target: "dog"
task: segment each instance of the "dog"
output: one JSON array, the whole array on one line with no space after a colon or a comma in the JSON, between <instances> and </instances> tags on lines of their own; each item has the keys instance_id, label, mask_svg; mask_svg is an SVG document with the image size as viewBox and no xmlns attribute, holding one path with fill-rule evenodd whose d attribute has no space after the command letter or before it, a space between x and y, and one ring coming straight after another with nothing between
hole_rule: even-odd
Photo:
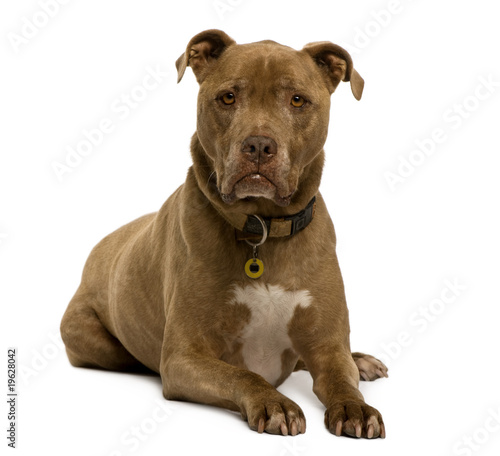
<instances>
[{"instance_id":1,"label":"dog","mask_svg":"<svg viewBox=\"0 0 500 456\"><path fill-rule=\"evenodd\" d=\"M379 411L366 404L358 388L360 377L366 381L387 376L387 368L377 358L350 351L348 311L337 257L334 227L319 189L325 154L323 149L329 124L330 97L342 80L349 83L355 99L361 99L364 83L346 50L329 42L313 42L298 51L271 41L239 45L223 31L209 29L193 37L176 63L179 83L190 66L198 82L197 129L191 141L192 161L185 183L172 194L158 212L141 217L105 237L89 254L79 287L62 318L61 333L71 365L122 371L153 371L161 376L164 398L211 404L239 412L253 431L293 436L306 431L306 420L300 407L275 389L296 369L307 369L313 377L313 391L326 408L325 425L332 434L369 438L385 437L385 427Z\"/></svg>"}]
</instances>

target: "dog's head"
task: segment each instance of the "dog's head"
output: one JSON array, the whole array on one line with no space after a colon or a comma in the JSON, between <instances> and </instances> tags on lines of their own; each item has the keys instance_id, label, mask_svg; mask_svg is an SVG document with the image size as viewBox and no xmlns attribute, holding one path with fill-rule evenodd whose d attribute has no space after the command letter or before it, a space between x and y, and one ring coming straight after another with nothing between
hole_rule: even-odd
<instances>
[{"instance_id":1,"label":"dog's head","mask_svg":"<svg viewBox=\"0 0 500 456\"><path fill-rule=\"evenodd\" d=\"M228 204L256 198L266 198L283 207L290 205L292 197L299 187L303 171L321 152L326 139L329 120L330 96L341 81L349 81L354 96L360 100L365 82L354 69L350 55L342 48L329 42L317 42L308 44L300 51L269 41L238 45L221 30L208 30L197 35L191 39L184 54L176 61L179 82L182 78L187 66L191 67L199 83L197 136L215 172L217 186L223 201Z\"/></svg>"}]
</instances>

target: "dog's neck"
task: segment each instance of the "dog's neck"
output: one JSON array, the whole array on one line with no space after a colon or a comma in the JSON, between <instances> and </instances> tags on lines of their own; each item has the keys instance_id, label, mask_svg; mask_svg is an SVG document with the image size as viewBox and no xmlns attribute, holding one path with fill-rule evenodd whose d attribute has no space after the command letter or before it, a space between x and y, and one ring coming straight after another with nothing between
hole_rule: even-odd
<instances>
[{"instance_id":1,"label":"dog's neck","mask_svg":"<svg viewBox=\"0 0 500 456\"><path fill-rule=\"evenodd\" d=\"M193 160L193 170L200 189L223 218L239 231L244 232L250 220L248 216L258 215L266 219L271 223L271 219L300 219L306 226L311 221L314 208L314 197L318 192L324 160L324 154L323 149L303 171L299 183L299 188L292 198L290 205L286 207L277 206L273 201L262 198L257 198L251 201L238 201L231 205L224 203L221 198L216 179L214 167L202 146L196 133L192 136L191 147L191 152ZM282 227L283 236L294 235L293 231L286 233L286 228Z\"/></svg>"}]
</instances>

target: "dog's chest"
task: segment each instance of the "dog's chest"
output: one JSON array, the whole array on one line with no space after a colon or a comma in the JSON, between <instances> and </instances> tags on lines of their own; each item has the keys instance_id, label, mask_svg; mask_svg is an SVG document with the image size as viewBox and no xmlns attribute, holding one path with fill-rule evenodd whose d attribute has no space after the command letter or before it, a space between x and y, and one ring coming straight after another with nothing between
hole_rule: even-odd
<instances>
[{"instance_id":1,"label":"dog's chest","mask_svg":"<svg viewBox=\"0 0 500 456\"><path fill-rule=\"evenodd\" d=\"M288 332L290 323L298 306L307 307L311 304L312 298L308 290L289 291L279 286L255 283L242 287L238 286L234 287L234 295L230 303L247 306L250 312L250 317L237 336L237 341L241 346L241 353L245 367L250 370L259 374L272 384L276 384L282 375L284 360L287 351L292 350L292 344Z\"/></svg>"}]
</instances>

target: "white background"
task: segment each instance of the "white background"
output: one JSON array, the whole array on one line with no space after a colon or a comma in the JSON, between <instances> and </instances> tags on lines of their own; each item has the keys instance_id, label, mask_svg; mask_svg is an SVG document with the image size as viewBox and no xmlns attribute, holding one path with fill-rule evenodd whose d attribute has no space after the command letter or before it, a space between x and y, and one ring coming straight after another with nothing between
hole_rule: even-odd
<instances>
[{"instance_id":1,"label":"white background","mask_svg":"<svg viewBox=\"0 0 500 456\"><path fill-rule=\"evenodd\" d=\"M312 455L341 454L360 455L497 455L500 447L500 425L493 420L500 412L498 347L500 226L499 209L500 31L495 0L417 0L381 1L286 1L220 0L218 12L213 1L107 0L68 1L48 18L38 1L2 2L0 17L0 109L0 250L2 375L6 384L6 347L17 346L19 354L18 454L31 455L39 453L106 456L171 454ZM336 226L339 254L350 310L353 349L381 356L390 363L390 378L360 386L367 401L383 413L387 430L387 440L365 441L334 437L323 427L323 407L311 392L312 381L306 372L293 374L280 389L301 405L308 420L307 434L292 438L256 434L235 414L202 405L163 401L159 378L71 368L58 337L59 321L76 288L88 252L104 235L138 216L157 210L172 191L182 183L190 163L189 142L195 126L197 84L190 70L177 86L174 63L192 36L207 28L221 28L240 43L269 39L300 49L308 41L330 40L349 49L366 86L362 101L356 102L345 83L334 93L322 191ZM69 147L75 148L106 118L114 129L59 181L52 163L65 162ZM391 190L384 174L397 173L401 160L407 160L419 141L430 149L433 132L443 139L430 156L414 153L411 158L422 162ZM158 67L166 73L158 87L145 93L140 87L148 70ZM147 94L130 112L118 111L122 94ZM6 447L6 395L1 401L1 446ZM450 291L449 283L457 282L462 289ZM32 29L26 22L45 24Z\"/></svg>"}]
</instances>

